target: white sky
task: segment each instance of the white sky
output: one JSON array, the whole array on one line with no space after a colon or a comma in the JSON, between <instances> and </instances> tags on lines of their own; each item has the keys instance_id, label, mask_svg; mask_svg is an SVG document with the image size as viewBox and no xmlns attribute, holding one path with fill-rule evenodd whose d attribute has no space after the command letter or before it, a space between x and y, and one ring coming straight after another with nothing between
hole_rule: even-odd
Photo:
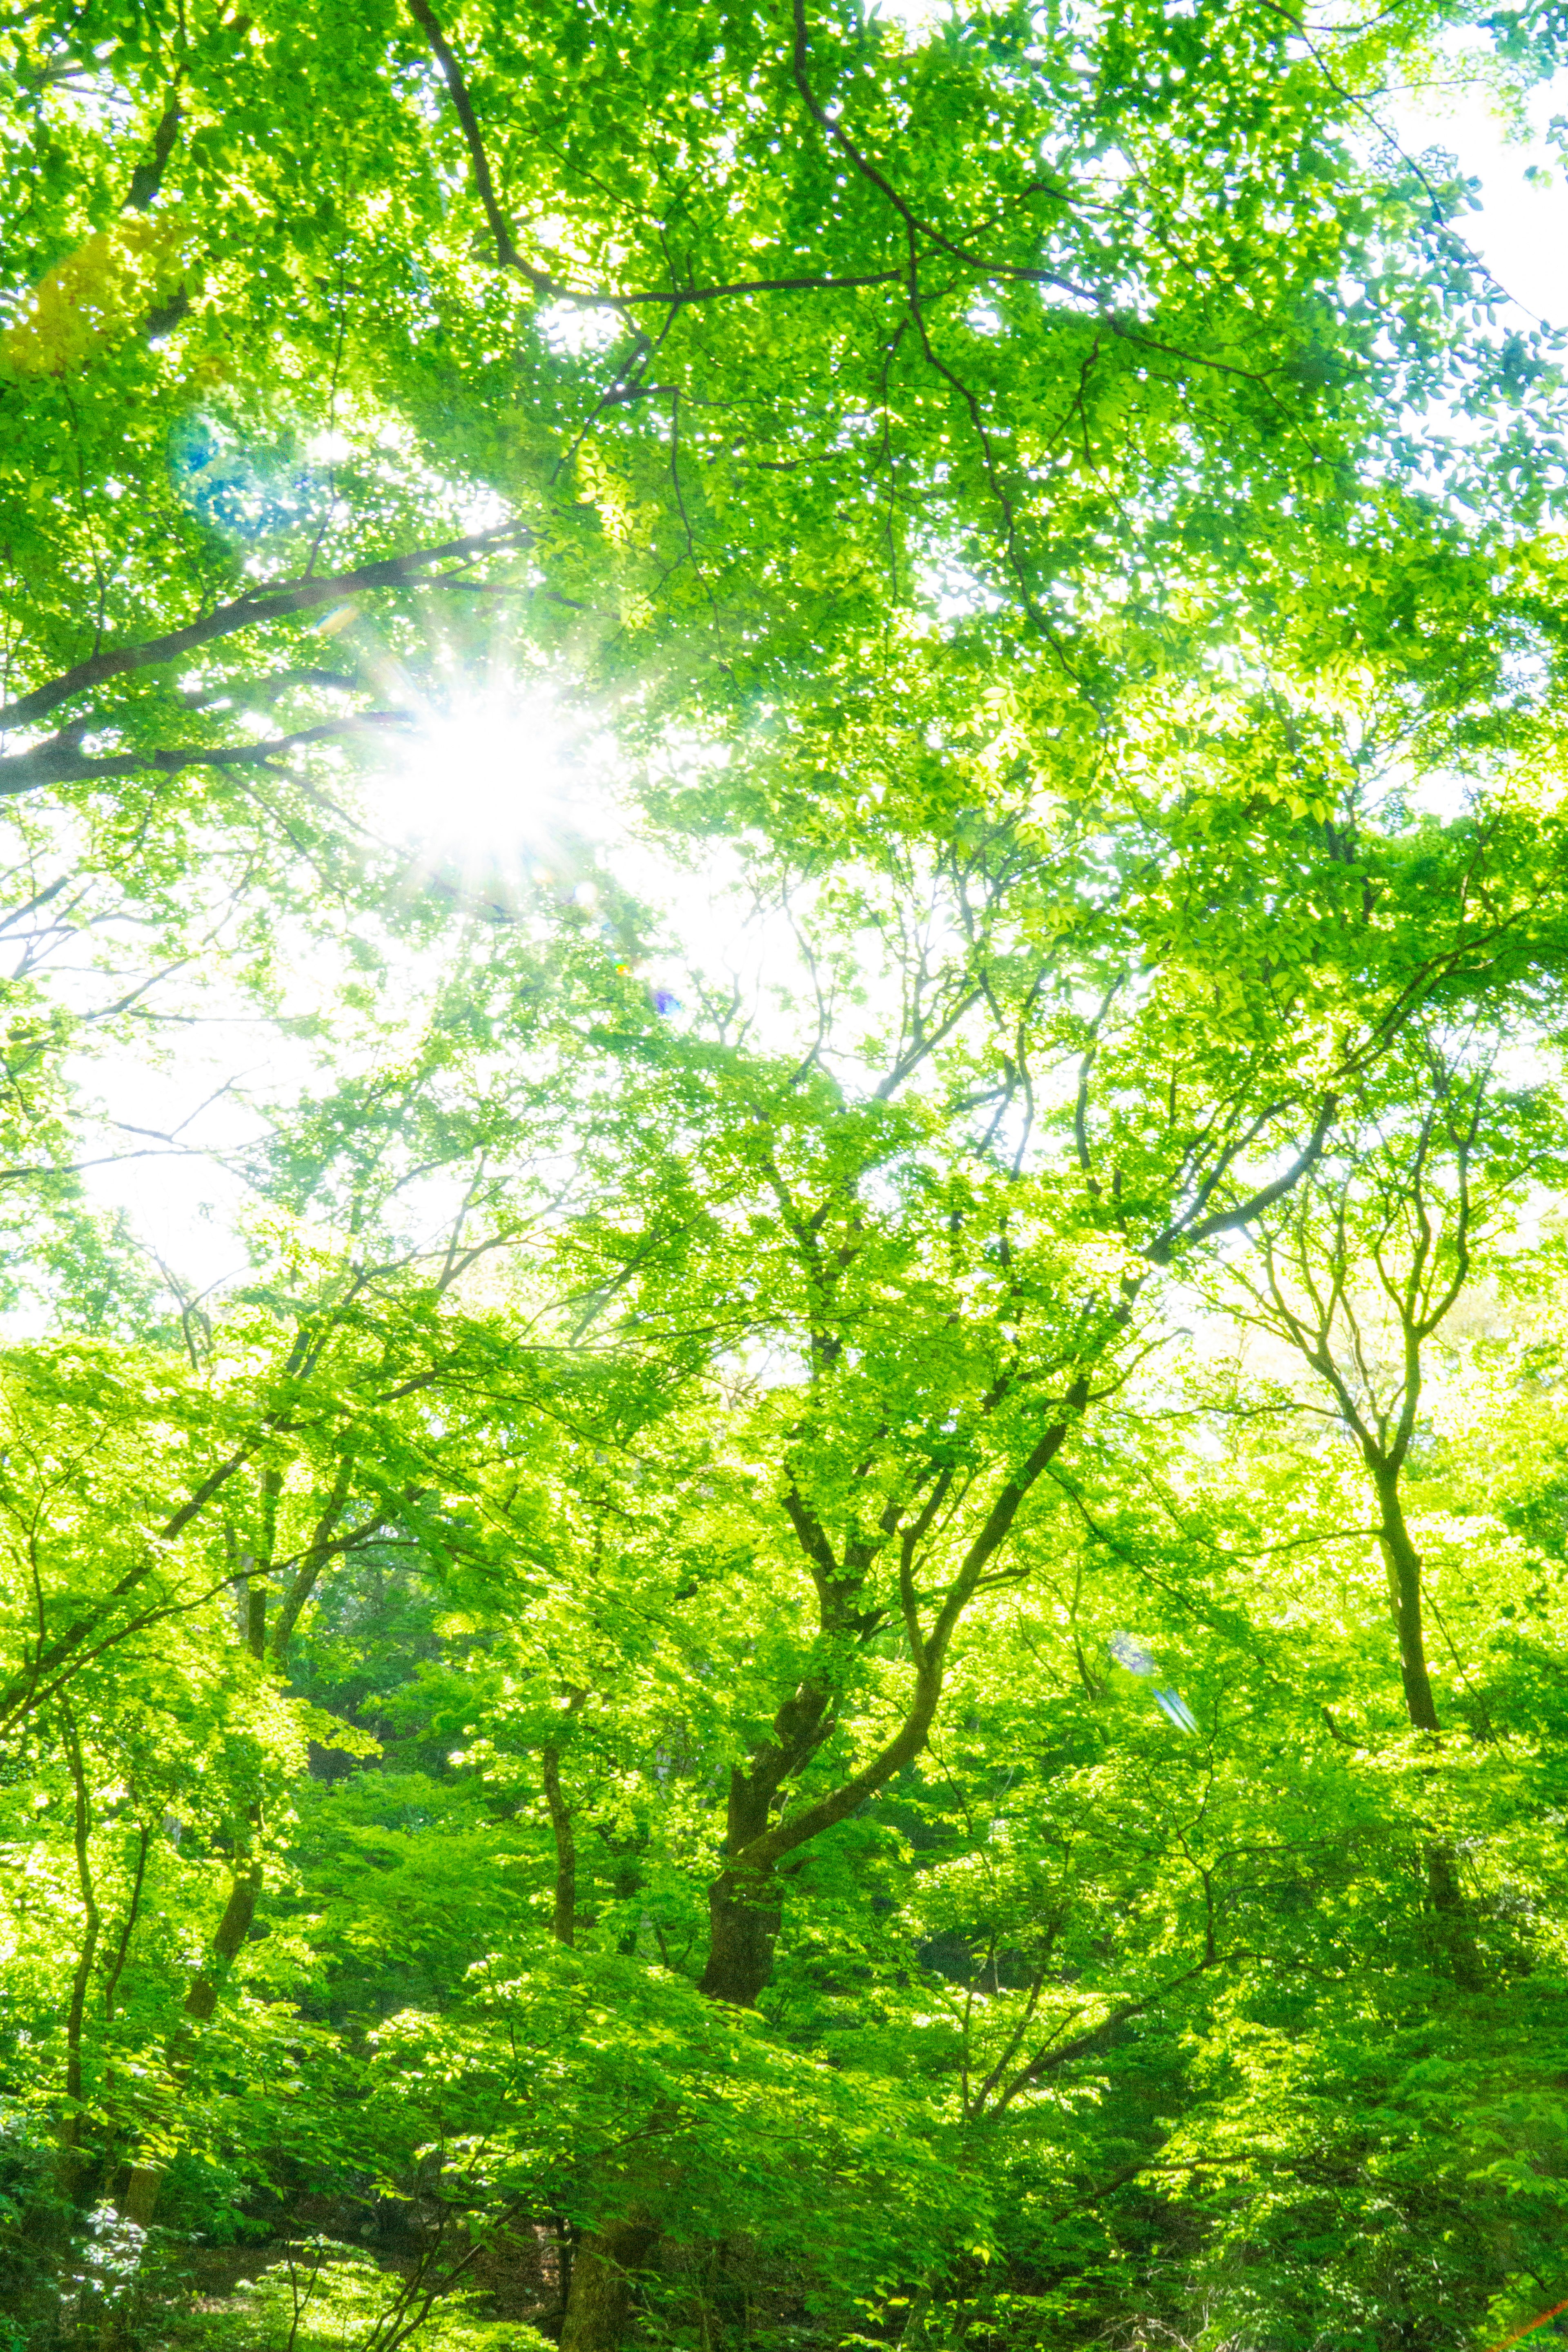
<instances>
[{"instance_id":1,"label":"white sky","mask_svg":"<svg viewBox=\"0 0 1568 2352\"><path fill-rule=\"evenodd\" d=\"M1523 138L1503 125L1480 91L1460 89L1446 100L1440 92L1401 99L1376 110L1410 154L1437 145L1456 154L1466 176L1479 179L1482 209L1453 224L1527 317L1568 326L1568 174L1542 135L1552 115L1568 113L1568 77L1561 76L1534 95L1530 106L1531 134ZM1542 176L1532 183L1527 176L1532 166Z\"/></svg>"}]
</instances>

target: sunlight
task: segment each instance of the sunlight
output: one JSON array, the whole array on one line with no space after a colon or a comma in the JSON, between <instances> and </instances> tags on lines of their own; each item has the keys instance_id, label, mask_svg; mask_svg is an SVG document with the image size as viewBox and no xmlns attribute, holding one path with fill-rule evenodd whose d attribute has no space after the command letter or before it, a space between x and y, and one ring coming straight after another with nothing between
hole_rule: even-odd
<instances>
[{"instance_id":1,"label":"sunlight","mask_svg":"<svg viewBox=\"0 0 1568 2352\"><path fill-rule=\"evenodd\" d=\"M387 768L378 786L379 813L385 831L442 864L490 867L539 859L546 865L563 842L583 835L588 817L584 780L577 769L581 747L553 698L544 692L500 688L454 696L447 709L434 710Z\"/></svg>"}]
</instances>

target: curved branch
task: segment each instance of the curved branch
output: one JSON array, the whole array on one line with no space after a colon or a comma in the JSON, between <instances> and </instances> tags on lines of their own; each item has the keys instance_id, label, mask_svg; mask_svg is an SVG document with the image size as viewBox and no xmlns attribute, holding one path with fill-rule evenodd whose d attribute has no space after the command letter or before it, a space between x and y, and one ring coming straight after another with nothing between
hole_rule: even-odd
<instances>
[{"instance_id":1,"label":"curved branch","mask_svg":"<svg viewBox=\"0 0 1568 2352\"><path fill-rule=\"evenodd\" d=\"M409 12L425 34L446 81L468 151L476 187L492 235L500 266L522 277L536 292L556 299L584 299L576 290L561 284L526 261L518 251L510 225L499 203L479 126L460 66L426 0L408 0Z\"/></svg>"},{"instance_id":2,"label":"curved branch","mask_svg":"<svg viewBox=\"0 0 1568 2352\"><path fill-rule=\"evenodd\" d=\"M78 695L110 679L161 665L197 648L260 624L337 602L362 592L412 583L429 567L447 561L463 569L487 551L531 543L533 533L524 525L512 523L330 575L308 576L256 585L234 601L182 627L138 644L96 654L0 708L0 730L30 726ZM437 587L448 584L446 574L421 583Z\"/></svg>"},{"instance_id":3,"label":"curved branch","mask_svg":"<svg viewBox=\"0 0 1568 2352\"><path fill-rule=\"evenodd\" d=\"M279 754L306 746L389 727L407 727L416 723L412 711L370 711L317 724L290 734L238 745L184 747L123 753L100 759L80 753L70 740L84 730L67 730L27 752L0 759L0 798L52 785L128 777L151 768L167 775L198 766L270 766Z\"/></svg>"}]
</instances>

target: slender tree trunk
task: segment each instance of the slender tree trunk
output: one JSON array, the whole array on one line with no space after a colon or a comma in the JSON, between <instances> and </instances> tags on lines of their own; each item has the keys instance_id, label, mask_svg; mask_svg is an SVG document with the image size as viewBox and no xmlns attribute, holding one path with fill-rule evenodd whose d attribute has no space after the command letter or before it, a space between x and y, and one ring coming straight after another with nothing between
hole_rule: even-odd
<instances>
[{"instance_id":1,"label":"slender tree trunk","mask_svg":"<svg viewBox=\"0 0 1568 2352\"><path fill-rule=\"evenodd\" d=\"M261 1474L261 1549L255 1558L246 1587L245 1637L249 1654L258 1662L265 1656L268 1580L275 1553L278 1502L282 1484L281 1471L268 1466Z\"/></svg>"},{"instance_id":2,"label":"slender tree trunk","mask_svg":"<svg viewBox=\"0 0 1568 2352\"><path fill-rule=\"evenodd\" d=\"M646 2263L658 2238L658 2228L645 2206L632 2205L625 2218L578 2238L574 2247L567 2302L561 2338L561 2352L616 2352L626 2331L637 2270Z\"/></svg>"},{"instance_id":3,"label":"slender tree trunk","mask_svg":"<svg viewBox=\"0 0 1568 2352\"><path fill-rule=\"evenodd\" d=\"M552 1931L556 1940L569 1948L574 1944L576 1905L576 1852L572 1812L563 1797L560 1777L560 1745L552 1744L542 1750L542 1764L544 1790L552 1822L556 1854Z\"/></svg>"},{"instance_id":4,"label":"slender tree trunk","mask_svg":"<svg viewBox=\"0 0 1568 2352\"><path fill-rule=\"evenodd\" d=\"M1468 1906L1455 1865L1452 1850L1445 1842L1428 1842L1424 1855L1428 1892L1437 1918L1439 1937L1445 1948L1455 1981L1466 1992L1479 1992L1485 1988L1485 1977L1473 1939Z\"/></svg>"},{"instance_id":5,"label":"slender tree trunk","mask_svg":"<svg viewBox=\"0 0 1568 2352\"><path fill-rule=\"evenodd\" d=\"M347 1507L355 1459L352 1444L345 1448L332 1489L313 1530L310 1542L280 1603L269 1643L273 1664L280 1672L285 1668L288 1647L299 1618L310 1598L331 1553L331 1541ZM253 1654L260 1656L263 1651L252 1643ZM265 1642L264 1624L259 1636ZM269 1534L269 1544L276 1539Z\"/></svg>"},{"instance_id":6,"label":"slender tree trunk","mask_svg":"<svg viewBox=\"0 0 1568 2352\"><path fill-rule=\"evenodd\" d=\"M1399 1492L1399 1470L1385 1464L1373 1467L1380 1509L1379 1538L1389 1576L1390 1594L1397 1628L1402 1677L1408 1719L1415 1729L1436 1736L1441 1730L1425 1650L1421 1559L1409 1533ZM1428 1893L1455 1982L1466 1992L1483 1989L1484 1976L1474 1942L1465 1899L1450 1847L1441 1840L1428 1840L1423 1853Z\"/></svg>"},{"instance_id":7,"label":"slender tree trunk","mask_svg":"<svg viewBox=\"0 0 1568 2352\"><path fill-rule=\"evenodd\" d=\"M73 1976L67 2019L66 2091L68 2112L60 2130L59 2187L67 2207L75 2200L81 2171L82 2039L87 1993L100 1932L101 1919L93 1879L89 1844L91 1823L90 1803L76 1726L68 1709L64 1717L65 1744L74 1788L74 1846L79 1883L85 1914L83 1935Z\"/></svg>"},{"instance_id":8,"label":"slender tree trunk","mask_svg":"<svg viewBox=\"0 0 1568 2352\"><path fill-rule=\"evenodd\" d=\"M1436 1734L1440 1728L1425 1650L1421 1560L1409 1534L1399 1491L1399 1469L1383 1463L1373 1469L1380 1509L1379 1538L1389 1577L1390 1595L1397 1629L1402 1676L1408 1718L1415 1728Z\"/></svg>"},{"instance_id":9,"label":"slender tree trunk","mask_svg":"<svg viewBox=\"0 0 1568 2352\"><path fill-rule=\"evenodd\" d=\"M254 1918L259 1889L259 1864L253 1861L237 1873L207 1958L190 1988L182 2008L184 2019L197 2023L208 2021L215 2012L222 1983L245 1942ZM121 2208L125 2218L144 2230L152 2225L163 2178L162 2167L139 2164L132 2168ZM176 2088L182 2086L190 2070L185 2050L186 2030L182 2028L175 2035L169 2055L170 2074Z\"/></svg>"},{"instance_id":10,"label":"slender tree trunk","mask_svg":"<svg viewBox=\"0 0 1568 2352\"><path fill-rule=\"evenodd\" d=\"M839 1673L831 1650L779 1706L766 1739L730 1775L723 1868L709 1888L710 1937L700 1989L707 1997L751 2010L771 1979L784 1905L777 1870L784 1859L854 1813L921 1751L940 1701L951 1632L990 1562L1006 1542L1019 1507L1059 1449L1070 1423L1065 1416L1043 1432L1025 1464L1008 1479L966 1551L928 1634L921 1626L915 1577L915 1559L950 1487L949 1475L942 1474L909 1526L899 1529L897 1513L882 1523L885 1537L900 1538L900 1601L917 1682L902 1720L872 1759L784 1822L773 1818L785 1786L822 1748L837 1723ZM620 2218L576 2242L560 2352L616 2352L628 2316L635 2273L657 2242L659 2226L649 2205L628 2200ZM822 1635L828 1644L847 1645L864 1634L859 1603L878 1546L837 1558L808 1503L792 1489L785 1505L818 1587ZM1074 1413L1088 1401L1081 1381L1068 1393Z\"/></svg>"},{"instance_id":11,"label":"slender tree trunk","mask_svg":"<svg viewBox=\"0 0 1568 2352\"><path fill-rule=\"evenodd\" d=\"M195 2023L207 2022L215 2013L222 1985L251 1931L260 1890L260 1861L254 1856L234 1873L229 1894L208 1955L182 2003L184 2019ZM327 1557L330 1539L345 1508L353 1460L352 1448L343 1455L335 1483L273 1633L270 1646L273 1665L282 1672L293 1628ZM265 1579L275 1561L278 1505L282 1486L281 1472L270 1467L261 1473L262 1544L247 1594L247 1639L250 1655L259 1662L268 1656ZM145 2231L155 2213L163 2176L162 2167L141 2164L132 2167L121 2209L125 2218ZM172 2038L168 2053L169 2074L177 2088L189 2075L188 2028L182 2026ZM259 1811L252 1811L252 1829L259 1830Z\"/></svg>"},{"instance_id":12,"label":"slender tree trunk","mask_svg":"<svg viewBox=\"0 0 1568 2352\"><path fill-rule=\"evenodd\" d=\"M566 1688L567 1735L548 1743L542 1751L542 1774L556 1852L552 1932L557 1941L569 1948L574 1946L577 1895L577 1857L573 1813L562 1789L560 1767L574 1719L586 1702L586 1687L569 1684Z\"/></svg>"}]
</instances>

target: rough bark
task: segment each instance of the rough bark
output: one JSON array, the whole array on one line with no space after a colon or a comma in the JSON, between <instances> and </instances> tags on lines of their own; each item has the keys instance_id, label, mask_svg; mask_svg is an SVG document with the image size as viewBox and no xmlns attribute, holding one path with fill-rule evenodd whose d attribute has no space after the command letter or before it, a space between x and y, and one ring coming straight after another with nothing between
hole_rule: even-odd
<instances>
[{"instance_id":1,"label":"rough bark","mask_svg":"<svg viewBox=\"0 0 1568 2352\"><path fill-rule=\"evenodd\" d=\"M710 1948L700 1988L708 1997L744 2008L753 2008L771 1978L783 1911L782 1892L771 1871L750 1873L739 1870L724 1872L710 1887Z\"/></svg>"},{"instance_id":2,"label":"rough bark","mask_svg":"<svg viewBox=\"0 0 1568 2352\"><path fill-rule=\"evenodd\" d=\"M637 2271L646 2263L658 2238L658 2227L644 2206L633 2206L623 2220L603 2224L597 2231L578 2236L574 2247L567 2299L561 2337L561 2352L616 2352L626 2327Z\"/></svg>"}]
</instances>

